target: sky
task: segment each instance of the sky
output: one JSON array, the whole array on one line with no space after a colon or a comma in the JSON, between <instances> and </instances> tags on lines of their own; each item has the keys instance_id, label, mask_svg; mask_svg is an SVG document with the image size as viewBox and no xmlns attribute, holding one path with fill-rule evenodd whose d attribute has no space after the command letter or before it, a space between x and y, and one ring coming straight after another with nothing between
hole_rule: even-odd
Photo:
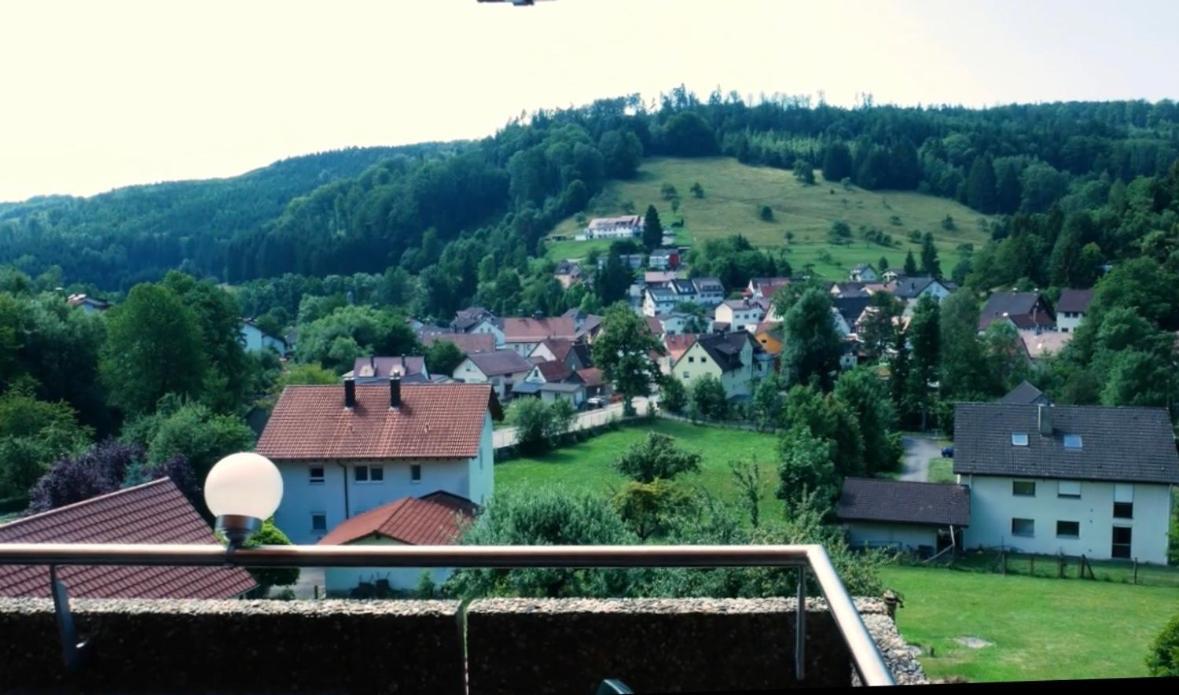
<instances>
[{"instance_id":1,"label":"sky","mask_svg":"<svg viewBox=\"0 0 1179 695\"><path fill-rule=\"evenodd\" d=\"M702 96L718 87L748 97L772 93L820 95L831 104L854 105L867 92L875 103L992 105L1015 102L1179 97L1179 1L1089 2L1082 0L902 1L684 0L539 0L532 8L464 0L231 1L5 0L0 6L0 202L47 194L90 195L130 184L236 175L286 157L340 148L484 137L526 111L582 105L595 99L640 93L649 104L681 82Z\"/></svg>"}]
</instances>

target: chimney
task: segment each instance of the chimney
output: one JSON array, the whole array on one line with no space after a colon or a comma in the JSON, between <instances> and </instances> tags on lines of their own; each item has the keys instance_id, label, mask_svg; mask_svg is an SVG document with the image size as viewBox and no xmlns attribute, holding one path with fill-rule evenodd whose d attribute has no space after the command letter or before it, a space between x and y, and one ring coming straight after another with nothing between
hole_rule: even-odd
<instances>
[{"instance_id":1,"label":"chimney","mask_svg":"<svg viewBox=\"0 0 1179 695\"><path fill-rule=\"evenodd\" d=\"M351 409L355 407L356 403L356 399L355 382L353 377L347 377L344 381L344 391L345 397L344 404L345 408Z\"/></svg>"},{"instance_id":2,"label":"chimney","mask_svg":"<svg viewBox=\"0 0 1179 695\"><path fill-rule=\"evenodd\" d=\"M390 409L398 409L401 404L401 387L400 372L395 370L390 378Z\"/></svg>"},{"instance_id":3,"label":"chimney","mask_svg":"<svg viewBox=\"0 0 1179 695\"><path fill-rule=\"evenodd\" d=\"M1038 421L1038 427L1041 435L1048 437L1052 436L1053 430L1051 419L1050 406L1042 404L1037 405Z\"/></svg>"}]
</instances>

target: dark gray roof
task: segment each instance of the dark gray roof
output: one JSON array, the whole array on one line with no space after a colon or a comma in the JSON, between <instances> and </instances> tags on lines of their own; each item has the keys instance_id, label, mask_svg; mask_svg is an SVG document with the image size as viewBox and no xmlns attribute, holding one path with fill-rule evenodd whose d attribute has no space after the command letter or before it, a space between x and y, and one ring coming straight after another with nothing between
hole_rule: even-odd
<instances>
[{"instance_id":1,"label":"dark gray roof","mask_svg":"<svg viewBox=\"0 0 1179 695\"><path fill-rule=\"evenodd\" d=\"M1051 399L1036 387L1025 380L998 401L1003 404L1027 405L1038 404L1051 404Z\"/></svg>"},{"instance_id":2,"label":"dark gray roof","mask_svg":"<svg viewBox=\"0 0 1179 695\"><path fill-rule=\"evenodd\" d=\"M480 307L469 307L469 308L457 311L455 319L451 323L452 328L460 332L465 332L474 327L486 318L490 318L494 319L494 315L487 309Z\"/></svg>"},{"instance_id":3,"label":"dark gray roof","mask_svg":"<svg viewBox=\"0 0 1179 695\"><path fill-rule=\"evenodd\" d=\"M956 405L954 425L954 474L1171 484L1179 483L1179 464L1170 417L1164 408L1085 406L1050 406L995 403L965 403ZM1042 407L1051 423L1052 436L1041 436L1038 425L1038 412ZM1081 449L1065 449L1062 442L1065 434L1081 435ZM1012 446L1012 433L1027 433L1028 446Z\"/></svg>"},{"instance_id":4,"label":"dark gray roof","mask_svg":"<svg viewBox=\"0 0 1179 695\"><path fill-rule=\"evenodd\" d=\"M740 358L743 347L747 342L752 342L756 350L760 348L748 331L741 330L728 333L701 334L696 341L718 365L724 371L730 371L743 366Z\"/></svg>"},{"instance_id":5,"label":"dark gray roof","mask_svg":"<svg viewBox=\"0 0 1179 695\"><path fill-rule=\"evenodd\" d=\"M1083 313L1087 311L1093 297L1093 289L1080 290L1072 289L1063 289L1056 307L1057 312L1072 312Z\"/></svg>"},{"instance_id":6,"label":"dark gray roof","mask_svg":"<svg viewBox=\"0 0 1179 695\"><path fill-rule=\"evenodd\" d=\"M1051 326L1054 322L1053 316L1049 313L1038 292L996 292L990 296L980 312L978 330L985 330L992 322L1005 316L1016 317L1023 315L1029 317L1031 321L1017 321L1017 326L1022 323L1021 327L1038 325L1043 326ZM1042 308L1037 308L1038 303Z\"/></svg>"},{"instance_id":7,"label":"dark gray roof","mask_svg":"<svg viewBox=\"0 0 1179 695\"><path fill-rule=\"evenodd\" d=\"M917 297L931 284L935 281L934 278L927 276L916 276L912 277L898 277L895 282L893 293L897 298L904 299L912 299Z\"/></svg>"},{"instance_id":8,"label":"dark gray roof","mask_svg":"<svg viewBox=\"0 0 1179 695\"><path fill-rule=\"evenodd\" d=\"M860 478L845 478L837 508L838 519L845 521L871 521L946 526L968 526L970 519L970 497L968 488L962 485Z\"/></svg>"},{"instance_id":9,"label":"dark gray roof","mask_svg":"<svg viewBox=\"0 0 1179 695\"><path fill-rule=\"evenodd\" d=\"M842 296L832 298L832 304L835 309L844 319L852 330L854 330L854 324L860 317L871 301L869 296L864 296L846 297Z\"/></svg>"},{"instance_id":10,"label":"dark gray roof","mask_svg":"<svg viewBox=\"0 0 1179 695\"><path fill-rule=\"evenodd\" d=\"M490 352L477 353L468 355L467 359L471 360L483 374L489 377L500 375L530 371L533 365L513 350L507 349L503 349Z\"/></svg>"}]
</instances>

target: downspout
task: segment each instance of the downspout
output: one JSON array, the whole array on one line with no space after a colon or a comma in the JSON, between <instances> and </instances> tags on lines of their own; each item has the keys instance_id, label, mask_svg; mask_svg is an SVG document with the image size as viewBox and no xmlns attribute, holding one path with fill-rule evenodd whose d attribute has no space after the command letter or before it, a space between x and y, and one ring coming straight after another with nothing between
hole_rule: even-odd
<instances>
[{"instance_id":1,"label":"downspout","mask_svg":"<svg viewBox=\"0 0 1179 695\"><path fill-rule=\"evenodd\" d=\"M347 468L344 463L336 462L342 468L343 481L344 503L345 519L350 518L350 509L349 502L348 483Z\"/></svg>"}]
</instances>

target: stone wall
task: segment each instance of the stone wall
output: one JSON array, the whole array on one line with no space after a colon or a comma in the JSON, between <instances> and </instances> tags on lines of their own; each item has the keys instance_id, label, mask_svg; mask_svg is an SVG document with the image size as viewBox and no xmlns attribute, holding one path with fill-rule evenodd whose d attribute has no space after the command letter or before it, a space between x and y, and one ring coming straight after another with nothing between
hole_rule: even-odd
<instances>
[{"instance_id":1,"label":"stone wall","mask_svg":"<svg viewBox=\"0 0 1179 695\"><path fill-rule=\"evenodd\" d=\"M446 601L213 601L73 600L80 635L93 643L89 661L79 676L65 675L51 600L41 599L0 599L0 692L18 689L81 688L96 692L302 692L463 693L467 677L470 695L509 693L592 693L604 678L618 678L639 692L777 689L797 685L794 672L794 599L484 599L467 606L465 646L459 603ZM821 599L808 601L806 686L847 685L854 682L847 647ZM857 600L857 605L899 684L926 682L923 673L878 600Z\"/></svg>"}]
</instances>

